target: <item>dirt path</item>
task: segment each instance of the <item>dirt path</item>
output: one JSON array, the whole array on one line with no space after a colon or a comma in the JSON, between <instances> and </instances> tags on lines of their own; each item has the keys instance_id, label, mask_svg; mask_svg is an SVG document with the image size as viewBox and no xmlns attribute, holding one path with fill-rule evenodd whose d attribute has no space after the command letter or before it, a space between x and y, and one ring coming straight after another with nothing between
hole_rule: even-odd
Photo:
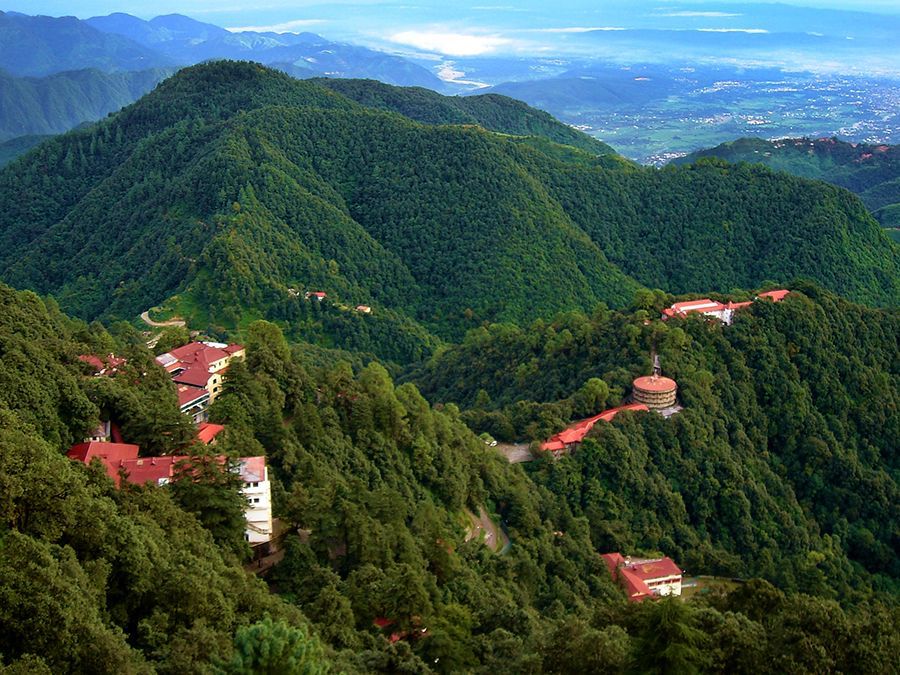
<instances>
[{"instance_id":1,"label":"dirt path","mask_svg":"<svg viewBox=\"0 0 900 675\"><path fill-rule=\"evenodd\" d=\"M183 320L175 319L163 322L157 322L150 319L149 310L144 312L139 316L147 325L158 328L169 327L173 326L178 327L185 327L187 323Z\"/></svg>"},{"instance_id":2,"label":"dirt path","mask_svg":"<svg viewBox=\"0 0 900 675\"><path fill-rule=\"evenodd\" d=\"M465 513L470 522L470 526L467 531L465 541L469 541L476 538L481 537L483 542L488 548L496 553L502 552L509 546L510 542L509 538L503 530L494 523L483 507L479 507L479 515L477 516L468 509L465 509Z\"/></svg>"}]
</instances>

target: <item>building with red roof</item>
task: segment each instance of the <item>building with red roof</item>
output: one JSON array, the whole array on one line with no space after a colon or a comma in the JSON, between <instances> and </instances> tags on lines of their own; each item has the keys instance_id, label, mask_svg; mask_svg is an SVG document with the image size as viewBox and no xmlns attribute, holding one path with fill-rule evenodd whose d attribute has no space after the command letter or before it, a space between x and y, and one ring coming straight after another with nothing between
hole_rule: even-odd
<instances>
[{"instance_id":1,"label":"building with red roof","mask_svg":"<svg viewBox=\"0 0 900 675\"><path fill-rule=\"evenodd\" d=\"M78 356L79 361L89 366L93 369L93 375L98 377L103 376L110 376L116 374L119 368L128 361L111 353L103 357L95 355L85 354Z\"/></svg>"},{"instance_id":2,"label":"building with red roof","mask_svg":"<svg viewBox=\"0 0 900 675\"><path fill-rule=\"evenodd\" d=\"M758 298L766 298L770 299L775 302L779 302L783 300L788 294L789 296L790 291L783 289L774 290L765 292L759 294Z\"/></svg>"},{"instance_id":3,"label":"building with red roof","mask_svg":"<svg viewBox=\"0 0 900 675\"><path fill-rule=\"evenodd\" d=\"M610 422L618 413L626 411L648 411L649 409L645 404L635 403L607 410L590 418L578 421L552 437L541 445L541 449L552 452L555 458L572 451L581 443L598 421Z\"/></svg>"},{"instance_id":4,"label":"building with red roof","mask_svg":"<svg viewBox=\"0 0 900 675\"><path fill-rule=\"evenodd\" d=\"M310 300L308 299L313 299L319 302L323 301L327 297L327 293L322 291L309 291L305 293L305 299Z\"/></svg>"},{"instance_id":5,"label":"building with red roof","mask_svg":"<svg viewBox=\"0 0 900 675\"><path fill-rule=\"evenodd\" d=\"M108 475L119 485L119 468L121 462L132 459L137 458L139 451L139 446L131 444L89 441L72 446L67 454L70 459L88 464L95 458L99 458L104 465Z\"/></svg>"},{"instance_id":6,"label":"building with red roof","mask_svg":"<svg viewBox=\"0 0 900 675\"><path fill-rule=\"evenodd\" d=\"M179 402L182 412L191 416L197 425L207 420L207 409L221 391L224 374L232 360L245 357L245 349L242 345L207 342L193 342L156 357L156 361L169 373L178 390Z\"/></svg>"},{"instance_id":7,"label":"building with red roof","mask_svg":"<svg viewBox=\"0 0 900 675\"><path fill-rule=\"evenodd\" d=\"M73 446L66 455L71 459L87 464L96 458L102 462L108 474L119 488L123 479L130 484L141 485L148 483L158 486L167 485L175 476L178 463L191 458L179 455L148 457L139 457L140 449L138 445L119 443L87 442ZM266 543L272 538L273 530L271 491L266 458L262 456L239 458L237 469L243 482L242 493L247 500L245 539L252 545ZM219 425L209 425L198 431L198 436L211 433L213 438L224 428ZM217 460L224 463L226 458L220 455Z\"/></svg>"},{"instance_id":8,"label":"building with red roof","mask_svg":"<svg viewBox=\"0 0 900 675\"><path fill-rule=\"evenodd\" d=\"M634 400L654 409L664 409L675 405L677 397L677 383L671 379L655 372L651 375L639 377L634 380L632 386Z\"/></svg>"},{"instance_id":9,"label":"building with red roof","mask_svg":"<svg viewBox=\"0 0 900 675\"><path fill-rule=\"evenodd\" d=\"M667 320L673 318L684 318L691 314L698 313L718 319L729 326L733 321L735 311L748 307L753 303L751 301L723 303L706 298L675 303L670 307L663 310L662 319ZM762 292L756 298L757 300L765 298L777 302L783 300L790 292L784 289Z\"/></svg>"},{"instance_id":10,"label":"building with red roof","mask_svg":"<svg viewBox=\"0 0 900 675\"><path fill-rule=\"evenodd\" d=\"M624 558L618 551L601 555L608 568L613 579L619 583L625 591L629 601L640 602L647 599L672 595L681 596L683 572L671 558L639 559Z\"/></svg>"}]
</instances>

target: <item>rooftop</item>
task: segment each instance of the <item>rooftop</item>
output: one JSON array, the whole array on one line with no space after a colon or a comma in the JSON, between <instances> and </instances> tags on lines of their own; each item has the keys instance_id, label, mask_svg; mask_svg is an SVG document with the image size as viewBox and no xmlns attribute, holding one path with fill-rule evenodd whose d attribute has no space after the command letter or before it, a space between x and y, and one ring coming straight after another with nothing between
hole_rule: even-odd
<instances>
[{"instance_id":1,"label":"rooftop","mask_svg":"<svg viewBox=\"0 0 900 675\"><path fill-rule=\"evenodd\" d=\"M209 444L226 428L222 425L205 422L199 425L197 433L197 438L205 444Z\"/></svg>"},{"instance_id":2,"label":"rooftop","mask_svg":"<svg viewBox=\"0 0 900 675\"><path fill-rule=\"evenodd\" d=\"M598 421L611 421L618 413L626 411L649 411L648 407L642 404L636 403L610 409L592 417L576 422L552 437L541 446L543 450L557 451L563 449L568 445L582 442L586 436Z\"/></svg>"},{"instance_id":3,"label":"rooftop","mask_svg":"<svg viewBox=\"0 0 900 675\"><path fill-rule=\"evenodd\" d=\"M639 377L633 381L633 386L644 391L653 392L669 392L677 389L677 384L673 379L658 375L652 375Z\"/></svg>"}]
</instances>

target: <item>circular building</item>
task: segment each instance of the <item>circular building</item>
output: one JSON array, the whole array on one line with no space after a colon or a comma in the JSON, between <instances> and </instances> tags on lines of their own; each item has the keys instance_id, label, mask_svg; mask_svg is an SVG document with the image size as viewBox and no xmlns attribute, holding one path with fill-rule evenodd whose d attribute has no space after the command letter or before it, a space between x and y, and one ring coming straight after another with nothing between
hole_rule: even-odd
<instances>
[{"instance_id":1,"label":"circular building","mask_svg":"<svg viewBox=\"0 0 900 675\"><path fill-rule=\"evenodd\" d=\"M638 403L642 403L650 408L661 409L676 405L677 384L674 380L659 375L637 377L633 383L633 400Z\"/></svg>"}]
</instances>

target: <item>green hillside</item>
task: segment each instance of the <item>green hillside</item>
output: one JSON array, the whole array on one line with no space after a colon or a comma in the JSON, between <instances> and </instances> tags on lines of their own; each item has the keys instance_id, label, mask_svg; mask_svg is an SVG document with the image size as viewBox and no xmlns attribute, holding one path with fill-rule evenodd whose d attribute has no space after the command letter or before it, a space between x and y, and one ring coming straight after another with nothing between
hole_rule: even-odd
<instances>
[{"instance_id":1,"label":"green hillside","mask_svg":"<svg viewBox=\"0 0 900 675\"><path fill-rule=\"evenodd\" d=\"M679 292L722 290L804 275L856 299L873 304L896 304L900 295L900 256L857 200L837 188L752 168L709 163L683 169L641 169L613 160L609 168L586 152L539 137L510 136L530 124L516 121L510 110L530 111L490 98L479 110L502 134L474 125L426 125L399 114L367 108L315 82L302 82L254 64L222 62L185 69L134 105L95 126L54 139L0 175L0 276L9 283L55 295L64 308L84 318L130 318L177 295L167 307L215 333L242 327L261 315L281 322L292 337L332 342L354 334L355 346L401 361L413 360L430 349L429 333L452 339L485 321L526 321L560 311L627 304L642 284ZM344 310L363 303L384 319L377 331ZM315 309L302 299L306 290L327 291L330 301ZM399 351L386 337L397 330L409 339ZM418 117L444 120L443 111Z\"/></svg>"},{"instance_id":2,"label":"green hillside","mask_svg":"<svg viewBox=\"0 0 900 675\"><path fill-rule=\"evenodd\" d=\"M27 152L49 138L50 136L39 136L23 136L11 139L0 144L0 168Z\"/></svg>"},{"instance_id":3,"label":"green hillside","mask_svg":"<svg viewBox=\"0 0 900 675\"><path fill-rule=\"evenodd\" d=\"M236 499L234 488L204 480L118 489L100 468L72 463L63 452L107 414L125 421L122 432L149 452L184 451L192 426L179 412L169 380L127 325L113 333L69 319L32 293L0 287L0 668L6 673L234 673L264 672L357 673L645 672L676 668L683 672L756 673L775 667L783 672L891 672L898 646L895 555L881 543L896 525L895 459L884 451L896 434L896 315L856 307L810 288L781 305L761 307L727 333L695 322L657 334L667 362L682 354L676 366L688 410L675 420L640 414L602 427L577 456L528 468L510 465L466 428L454 406L433 409L412 384L395 385L381 366L310 363L305 349L292 352L275 325L259 321L246 332L247 362L234 362L211 415L227 425L215 452L266 454L277 516L290 527L283 556L264 582L243 568L226 523L204 517ZM612 547L634 554L677 553L693 572L766 575L738 586L731 594L629 604L597 554ZM547 358L560 359L564 349L601 346L592 327L621 321L637 341L645 339L642 315L596 316L573 344L554 346ZM85 373L76 355L112 351L129 359L118 376L97 378ZM512 541L504 552L492 552L464 514L482 510Z\"/></svg>"},{"instance_id":4,"label":"green hillside","mask_svg":"<svg viewBox=\"0 0 900 675\"><path fill-rule=\"evenodd\" d=\"M675 550L691 566L730 576L761 575L783 586L821 584L815 593L865 593L852 578L864 569L896 593L900 576L900 558L893 541L900 518L900 468L894 445L900 431L900 365L897 360L900 312L863 309L810 284L798 284L783 303L759 302L741 312L731 327L695 316L686 320L646 321L647 310L626 313L599 311L590 316L571 313L526 327L497 325L472 331L462 344L444 350L411 376L431 401L459 404L470 427L504 440L547 438L573 420L622 403L634 377L650 372L651 348L659 355L665 375L676 379L684 411L668 420L654 414L635 414L595 428L593 439L570 459L540 467L532 477L569 502L575 514L588 519L593 541L608 549L643 547ZM641 302L654 318L672 298L648 295ZM822 557L797 552L794 546L819 541ZM848 586L823 581L832 574L847 579Z\"/></svg>"},{"instance_id":5,"label":"green hillside","mask_svg":"<svg viewBox=\"0 0 900 675\"><path fill-rule=\"evenodd\" d=\"M536 136L584 150L594 155L610 155L616 153L610 146L588 135L560 122L544 111L533 108L522 102L505 96L493 94L465 97L447 97L425 88L397 88L372 80L321 79L315 81L367 107L399 113L416 121L428 124L476 124L493 131L523 136Z\"/></svg>"},{"instance_id":6,"label":"green hillside","mask_svg":"<svg viewBox=\"0 0 900 675\"><path fill-rule=\"evenodd\" d=\"M889 228L900 228L900 146L876 145L841 141L835 138L815 139L788 139L773 141L745 138L709 149L698 151L676 161L676 165L690 163L702 157L717 157L732 162L761 163L773 169L808 178L820 179L848 189L858 195L883 226Z\"/></svg>"},{"instance_id":7,"label":"green hillside","mask_svg":"<svg viewBox=\"0 0 900 675\"><path fill-rule=\"evenodd\" d=\"M59 73L41 78L15 78L0 71L0 141L22 136L55 134L65 132L85 122L92 122L120 109L146 94L160 81L171 74L173 70L152 70L137 72L103 73L97 70L84 70Z\"/></svg>"}]
</instances>

